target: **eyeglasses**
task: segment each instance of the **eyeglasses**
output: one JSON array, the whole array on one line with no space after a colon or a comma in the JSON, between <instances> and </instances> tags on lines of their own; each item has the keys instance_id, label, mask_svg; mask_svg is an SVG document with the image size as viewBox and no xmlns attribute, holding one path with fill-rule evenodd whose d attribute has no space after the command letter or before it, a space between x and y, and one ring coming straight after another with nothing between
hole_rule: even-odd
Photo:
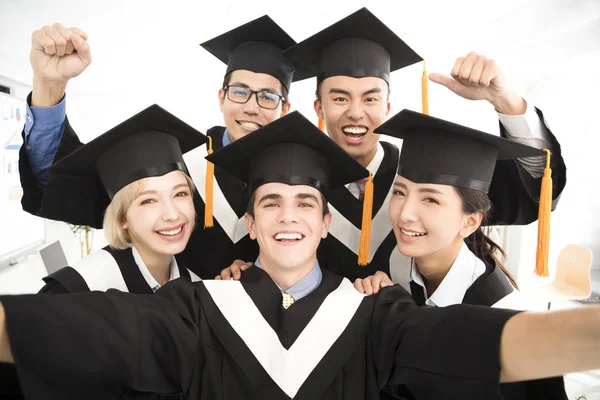
<instances>
[{"instance_id":1,"label":"eyeglasses","mask_svg":"<svg viewBox=\"0 0 600 400\"><path fill-rule=\"evenodd\" d=\"M255 94L258 105L263 108L268 109L276 109L282 99L285 101L284 97L266 90L255 91L245 87L232 85L228 85L224 87L228 99L236 103L242 104L247 103L253 94Z\"/></svg>"}]
</instances>

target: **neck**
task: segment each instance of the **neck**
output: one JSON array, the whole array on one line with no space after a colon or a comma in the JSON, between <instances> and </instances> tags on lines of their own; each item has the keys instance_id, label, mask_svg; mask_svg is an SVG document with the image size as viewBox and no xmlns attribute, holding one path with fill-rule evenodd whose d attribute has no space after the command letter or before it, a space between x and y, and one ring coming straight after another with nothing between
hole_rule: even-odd
<instances>
[{"instance_id":1,"label":"neck","mask_svg":"<svg viewBox=\"0 0 600 400\"><path fill-rule=\"evenodd\" d=\"M359 163L365 168L367 168L374 158L377 151L378 146L378 142L375 147L367 153L364 155L362 155L354 158Z\"/></svg>"},{"instance_id":2,"label":"neck","mask_svg":"<svg viewBox=\"0 0 600 400\"><path fill-rule=\"evenodd\" d=\"M437 252L420 257L414 259L416 266L423 277L428 296L431 296L437 289L458 257L462 246L462 238L457 238L451 245Z\"/></svg>"},{"instance_id":3,"label":"neck","mask_svg":"<svg viewBox=\"0 0 600 400\"><path fill-rule=\"evenodd\" d=\"M289 266L283 266L271 258L262 253L259 256L259 262L263 270L268 273L271 278L284 291L295 285L297 283L310 273L317 263L316 254L308 260L296 266L291 267Z\"/></svg>"},{"instance_id":4,"label":"neck","mask_svg":"<svg viewBox=\"0 0 600 400\"><path fill-rule=\"evenodd\" d=\"M140 246L135 246L140 255L144 263L155 280L162 286L168 282L170 278L171 272L170 267L171 269L172 256L165 254L158 254L152 251L148 251Z\"/></svg>"}]
</instances>

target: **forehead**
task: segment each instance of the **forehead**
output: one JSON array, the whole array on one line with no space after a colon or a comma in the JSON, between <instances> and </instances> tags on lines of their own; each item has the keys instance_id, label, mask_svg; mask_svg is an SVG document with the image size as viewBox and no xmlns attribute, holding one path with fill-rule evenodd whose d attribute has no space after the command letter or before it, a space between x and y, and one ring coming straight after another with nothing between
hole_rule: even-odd
<instances>
[{"instance_id":1,"label":"forehead","mask_svg":"<svg viewBox=\"0 0 600 400\"><path fill-rule=\"evenodd\" d=\"M188 184L182 171L176 170L178 171L173 171L161 176L156 176L144 178L143 186L143 190L170 190L175 186L181 184Z\"/></svg>"},{"instance_id":2,"label":"forehead","mask_svg":"<svg viewBox=\"0 0 600 400\"><path fill-rule=\"evenodd\" d=\"M406 187L408 191L417 191L421 189L433 189L448 195L457 194L456 190L453 186L440 184L426 183L417 183L410 180L400 175L397 175L395 183Z\"/></svg>"},{"instance_id":3,"label":"forehead","mask_svg":"<svg viewBox=\"0 0 600 400\"><path fill-rule=\"evenodd\" d=\"M264 196L273 194L281 196L283 198L290 197L294 197L299 194L307 194L314 195L318 200L321 196L321 192L315 188L311 186L303 185L289 185L277 182L273 182L262 185L256 189L256 194L257 200Z\"/></svg>"},{"instance_id":4,"label":"forehead","mask_svg":"<svg viewBox=\"0 0 600 400\"><path fill-rule=\"evenodd\" d=\"M339 76L327 77L321 84L321 87L325 92L331 89L341 89L352 94L361 94L369 90L376 88L381 89L382 93L387 93L387 83L382 79L375 77L370 77L356 78L348 76Z\"/></svg>"},{"instance_id":5,"label":"forehead","mask_svg":"<svg viewBox=\"0 0 600 400\"><path fill-rule=\"evenodd\" d=\"M282 84L278 79L271 75L263 73L258 73L247 70L236 70L231 73L229 84L240 83L245 85L253 89L260 89L267 88L278 89L278 90L282 88Z\"/></svg>"}]
</instances>

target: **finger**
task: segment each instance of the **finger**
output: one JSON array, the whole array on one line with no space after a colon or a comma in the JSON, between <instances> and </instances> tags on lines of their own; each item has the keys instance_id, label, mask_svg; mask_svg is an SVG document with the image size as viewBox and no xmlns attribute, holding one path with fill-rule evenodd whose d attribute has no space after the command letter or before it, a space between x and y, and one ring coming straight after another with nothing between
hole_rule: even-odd
<instances>
[{"instance_id":1,"label":"finger","mask_svg":"<svg viewBox=\"0 0 600 400\"><path fill-rule=\"evenodd\" d=\"M59 23L56 23L51 27L66 39L66 46L65 53L66 55L71 54L74 50L74 46L72 42L72 38L74 34L74 32L70 29L65 27Z\"/></svg>"},{"instance_id":2,"label":"finger","mask_svg":"<svg viewBox=\"0 0 600 400\"><path fill-rule=\"evenodd\" d=\"M354 284L355 289L357 289L360 293L364 294L365 293L361 278L359 278L355 280L353 286Z\"/></svg>"},{"instance_id":3,"label":"finger","mask_svg":"<svg viewBox=\"0 0 600 400\"><path fill-rule=\"evenodd\" d=\"M61 57L65 54L66 46L66 39L61 35L54 29L48 26L44 26L43 30L50 39L54 42L54 46L55 50L54 55Z\"/></svg>"},{"instance_id":4,"label":"finger","mask_svg":"<svg viewBox=\"0 0 600 400\"><path fill-rule=\"evenodd\" d=\"M247 262L243 264L240 267L241 271L244 271L251 267L254 264L251 262Z\"/></svg>"},{"instance_id":5,"label":"finger","mask_svg":"<svg viewBox=\"0 0 600 400\"><path fill-rule=\"evenodd\" d=\"M480 86L480 79L484 69L487 59L482 56L478 56L475 60L470 74L468 79L471 86Z\"/></svg>"},{"instance_id":6,"label":"finger","mask_svg":"<svg viewBox=\"0 0 600 400\"><path fill-rule=\"evenodd\" d=\"M225 268L227 269L222 270L220 274L221 278L224 280L229 280L231 277L230 268Z\"/></svg>"},{"instance_id":7,"label":"finger","mask_svg":"<svg viewBox=\"0 0 600 400\"><path fill-rule=\"evenodd\" d=\"M490 85L492 80L496 78L499 74L496 64L494 60L487 60L480 79L480 85L486 87Z\"/></svg>"},{"instance_id":8,"label":"finger","mask_svg":"<svg viewBox=\"0 0 600 400\"><path fill-rule=\"evenodd\" d=\"M458 72L456 79L464 85L466 86L470 86L469 81L469 77L471 72L473 68L476 57L476 53L471 52L467 56L461 66Z\"/></svg>"},{"instance_id":9,"label":"finger","mask_svg":"<svg viewBox=\"0 0 600 400\"><path fill-rule=\"evenodd\" d=\"M441 85L456 93L462 85L460 83L453 79L442 74L438 73L432 73L430 74L429 75L429 79L433 82Z\"/></svg>"},{"instance_id":10,"label":"finger","mask_svg":"<svg viewBox=\"0 0 600 400\"><path fill-rule=\"evenodd\" d=\"M221 276L219 275L218 275L213 279L217 280L221 280Z\"/></svg>"},{"instance_id":11,"label":"finger","mask_svg":"<svg viewBox=\"0 0 600 400\"><path fill-rule=\"evenodd\" d=\"M373 293L373 288L371 280L372 280L372 277L369 277L363 280L363 284L365 291L366 294L368 295L372 295Z\"/></svg>"},{"instance_id":12,"label":"finger","mask_svg":"<svg viewBox=\"0 0 600 400\"><path fill-rule=\"evenodd\" d=\"M82 63L86 67L91 64L92 60L91 52L87 41L77 34L72 35L72 41L75 48Z\"/></svg>"},{"instance_id":13,"label":"finger","mask_svg":"<svg viewBox=\"0 0 600 400\"><path fill-rule=\"evenodd\" d=\"M381 284L381 288L389 286L393 286L394 284L392 280L386 276L386 278L382 280Z\"/></svg>"},{"instance_id":14,"label":"finger","mask_svg":"<svg viewBox=\"0 0 600 400\"><path fill-rule=\"evenodd\" d=\"M377 273L373 276L372 283L373 294L377 294L379 291L382 278L380 274Z\"/></svg>"},{"instance_id":15,"label":"finger","mask_svg":"<svg viewBox=\"0 0 600 400\"><path fill-rule=\"evenodd\" d=\"M239 265L235 264L230 267L230 272L234 280L239 280L241 276L241 271Z\"/></svg>"},{"instance_id":16,"label":"finger","mask_svg":"<svg viewBox=\"0 0 600 400\"><path fill-rule=\"evenodd\" d=\"M452 78L457 79L458 77L458 73L465 59L465 57L459 57L455 62L450 74Z\"/></svg>"},{"instance_id":17,"label":"finger","mask_svg":"<svg viewBox=\"0 0 600 400\"><path fill-rule=\"evenodd\" d=\"M38 50L42 51L48 55L54 55L56 48L54 41L46 34L43 26L42 29L34 31L32 35L32 47Z\"/></svg>"},{"instance_id":18,"label":"finger","mask_svg":"<svg viewBox=\"0 0 600 400\"><path fill-rule=\"evenodd\" d=\"M88 36L86 32L76 27L71 27L70 29L72 32L77 34L82 38L87 41L88 40Z\"/></svg>"}]
</instances>

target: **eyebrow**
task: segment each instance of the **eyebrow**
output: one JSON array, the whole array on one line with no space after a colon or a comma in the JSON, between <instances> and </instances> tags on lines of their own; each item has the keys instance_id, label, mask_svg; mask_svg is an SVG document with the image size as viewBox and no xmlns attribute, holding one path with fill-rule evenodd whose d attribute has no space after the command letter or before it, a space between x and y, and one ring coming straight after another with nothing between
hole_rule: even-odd
<instances>
[{"instance_id":1,"label":"eyebrow","mask_svg":"<svg viewBox=\"0 0 600 400\"><path fill-rule=\"evenodd\" d=\"M251 89L250 86L242 82L233 82L235 83L230 83L229 86L238 86L243 87L249 89ZM268 88L263 88L256 90L259 91L267 91L276 94L280 95L279 94L277 90L273 88L267 87Z\"/></svg>"},{"instance_id":2,"label":"eyebrow","mask_svg":"<svg viewBox=\"0 0 600 400\"><path fill-rule=\"evenodd\" d=\"M155 190L147 190L139 193L138 194L136 197L139 197L143 195L151 194L155 194L158 192ZM186 183L180 183L182 184L175 185L172 189L172 191L182 187L186 187L189 188L189 185Z\"/></svg>"},{"instance_id":3,"label":"eyebrow","mask_svg":"<svg viewBox=\"0 0 600 400\"><path fill-rule=\"evenodd\" d=\"M272 200L279 200L283 198L280 194L272 193L264 195L259 201L259 204L263 202L263 201ZM316 196L312 194L308 193L299 193L295 195L296 200L297 199L309 199L313 200L318 203L318 200Z\"/></svg>"},{"instance_id":4,"label":"eyebrow","mask_svg":"<svg viewBox=\"0 0 600 400\"><path fill-rule=\"evenodd\" d=\"M429 188L425 187L426 188L421 188L417 191L420 193L431 193L438 194L444 196L446 195L442 192L438 190L433 188ZM395 187L407 190L407 186L403 183L399 182L395 182L393 187Z\"/></svg>"},{"instance_id":5,"label":"eyebrow","mask_svg":"<svg viewBox=\"0 0 600 400\"><path fill-rule=\"evenodd\" d=\"M329 90L329 94L341 94L349 96L352 94L348 91L340 88L332 88ZM382 89L378 87L375 87L363 92L361 96L378 93L376 94L382 93Z\"/></svg>"}]
</instances>

